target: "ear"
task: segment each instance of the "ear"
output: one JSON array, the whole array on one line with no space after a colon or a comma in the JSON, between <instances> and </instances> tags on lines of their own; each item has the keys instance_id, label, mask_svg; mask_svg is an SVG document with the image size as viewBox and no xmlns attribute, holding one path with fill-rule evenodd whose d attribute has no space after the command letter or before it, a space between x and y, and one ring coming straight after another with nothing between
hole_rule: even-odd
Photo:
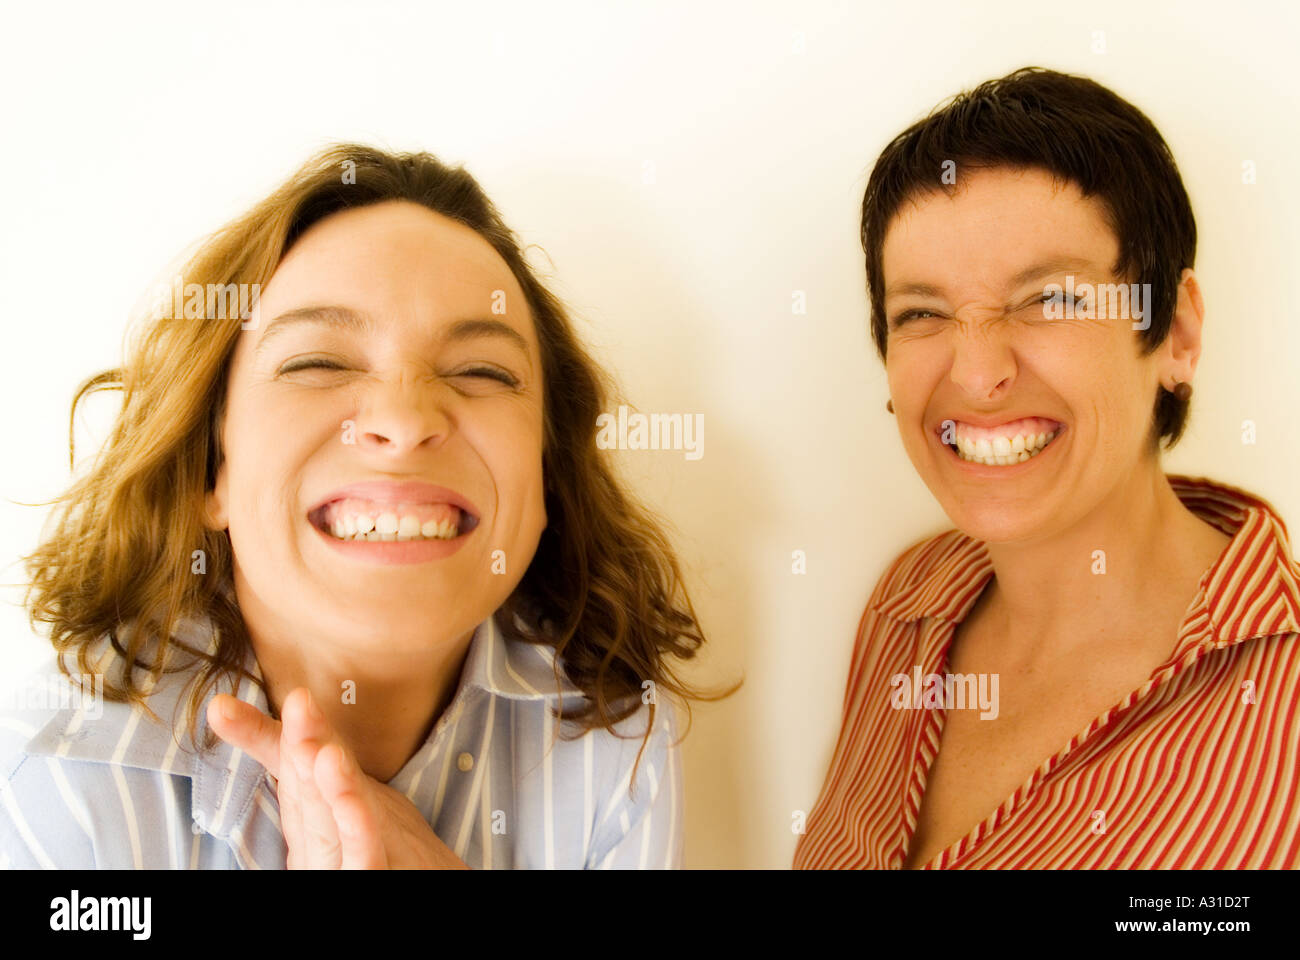
<instances>
[{"instance_id":1,"label":"ear","mask_svg":"<svg viewBox=\"0 0 1300 960\"><path fill-rule=\"evenodd\" d=\"M1193 270L1188 268L1183 270L1177 290L1177 300L1169 334L1161 349L1160 380L1164 388L1172 390L1175 382L1191 382L1195 372L1201 351L1202 339L1201 335L1205 311L1204 302Z\"/></svg>"},{"instance_id":2,"label":"ear","mask_svg":"<svg viewBox=\"0 0 1300 960\"><path fill-rule=\"evenodd\" d=\"M224 461L218 469L213 491L208 491L205 495L205 502L203 512L203 524L211 530L225 530L228 526L228 474L227 465Z\"/></svg>"}]
</instances>

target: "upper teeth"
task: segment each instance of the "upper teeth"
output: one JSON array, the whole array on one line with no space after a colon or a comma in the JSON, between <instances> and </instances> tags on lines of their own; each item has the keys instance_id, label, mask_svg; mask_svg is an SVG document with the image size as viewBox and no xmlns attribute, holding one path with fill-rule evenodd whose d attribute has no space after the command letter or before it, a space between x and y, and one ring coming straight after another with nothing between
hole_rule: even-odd
<instances>
[{"instance_id":1,"label":"upper teeth","mask_svg":"<svg viewBox=\"0 0 1300 960\"><path fill-rule=\"evenodd\" d=\"M337 539L376 541L403 541L415 539L452 539L458 534L458 528L454 521L446 520L441 522L430 520L421 524L420 519L413 515L399 516L392 512L375 515L359 514L346 516L334 522L331 532Z\"/></svg>"},{"instance_id":2,"label":"upper teeth","mask_svg":"<svg viewBox=\"0 0 1300 960\"><path fill-rule=\"evenodd\" d=\"M1040 432L1036 434L1022 433L1011 437L1001 436L973 440L959 434L955 439L961 459L988 465L1012 465L1029 459L1038 453L1059 433L1059 429L1048 432Z\"/></svg>"}]
</instances>

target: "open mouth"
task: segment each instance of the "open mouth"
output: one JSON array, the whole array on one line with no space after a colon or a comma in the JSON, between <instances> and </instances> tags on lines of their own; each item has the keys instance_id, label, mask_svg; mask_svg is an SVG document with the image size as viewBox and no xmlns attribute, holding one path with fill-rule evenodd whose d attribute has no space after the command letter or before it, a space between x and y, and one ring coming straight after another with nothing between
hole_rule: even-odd
<instances>
[{"instance_id":1,"label":"open mouth","mask_svg":"<svg viewBox=\"0 0 1300 960\"><path fill-rule=\"evenodd\" d=\"M1042 453L1065 429L1065 424L1044 417L1027 417L993 427L977 427L958 421L944 421L939 428L941 441L950 423L953 441L945 444L964 462L988 466L1012 466L1026 462Z\"/></svg>"},{"instance_id":2,"label":"open mouth","mask_svg":"<svg viewBox=\"0 0 1300 960\"><path fill-rule=\"evenodd\" d=\"M324 534L341 541L394 542L439 540L448 541L468 534L479 524L478 517L456 505L448 503L384 503L355 498L341 498L320 505L308 513L308 521Z\"/></svg>"}]
</instances>

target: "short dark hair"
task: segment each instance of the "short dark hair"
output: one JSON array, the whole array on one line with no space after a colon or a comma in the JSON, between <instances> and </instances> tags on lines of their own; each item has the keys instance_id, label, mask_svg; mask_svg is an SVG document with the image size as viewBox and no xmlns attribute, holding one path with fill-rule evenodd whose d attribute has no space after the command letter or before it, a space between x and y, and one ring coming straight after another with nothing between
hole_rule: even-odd
<instances>
[{"instance_id":1,"label":"short dark hair","mask_svg":"<svg viewBox=\"0 0 1300 960\"><path fill-rule=\"evenodd\" d=\"M1191 205L1170 149L1148 117L1112 91L1090 79L1036 67L1026 67L957 95L897 136L879 155L868 181L862 205L861 233L871 308L872 335L881 359L885 360L887 339L882 252L886 231L901 205L916 195L943 189L939 176L951 160L961 169L999 167L1040 168L1077 185L1085 196L1098 196L1119 242L1119 255L1114 274L1150 284L1149 327L1139 333L1143 355L1149 355L1166 339L1174 316L1181 270L1193 267L1197 232ZM1161 387L1153 411L1153 445L1165 438L1170 449L1183 433L1190 405Z\"/></svg>"}]
</instances>

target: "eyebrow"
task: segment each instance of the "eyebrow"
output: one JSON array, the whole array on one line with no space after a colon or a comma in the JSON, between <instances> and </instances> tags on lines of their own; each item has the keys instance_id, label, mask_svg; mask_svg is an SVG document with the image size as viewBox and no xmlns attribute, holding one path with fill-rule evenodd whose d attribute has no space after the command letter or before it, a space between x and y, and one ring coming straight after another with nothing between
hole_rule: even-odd
<instances>
[{"instance_id":1,"label":"eyebrow","mask_svg":"<svg viewBox=\"0 0 1300 960\"><path fill-rule=\"evenodd\" d=\"M364 333L372 331L378 326L372 316L345 306L322 305L295 308L279 315L267 325L255 348L255 353L260 353L275 336L293 326L305 323L324 325ZM461 341L487 337L503 337L529 356L528 343L524 336L503 321L487 318L467 318L455 322L442 336L443 341Z\"/></svg>"},{"instance_id":2,"label":"eyebrow","mask_svg":"<svg viewBox=\"0 0 1300 960\"><path fill-rule=\"evenodd\" d=\"M1062 256L1057 256L1040 261L1025 268L1012 277L1008 285L1008 290L1014 290L1033 280L1065 271L1099 272L1098 265L1085 258ZM931 284L920 282L906 282L887 287L885 294L886 299L897 296L911 294L923 296L940 297L944 294L942 288Z\"/></svg>"}]
</instances>

